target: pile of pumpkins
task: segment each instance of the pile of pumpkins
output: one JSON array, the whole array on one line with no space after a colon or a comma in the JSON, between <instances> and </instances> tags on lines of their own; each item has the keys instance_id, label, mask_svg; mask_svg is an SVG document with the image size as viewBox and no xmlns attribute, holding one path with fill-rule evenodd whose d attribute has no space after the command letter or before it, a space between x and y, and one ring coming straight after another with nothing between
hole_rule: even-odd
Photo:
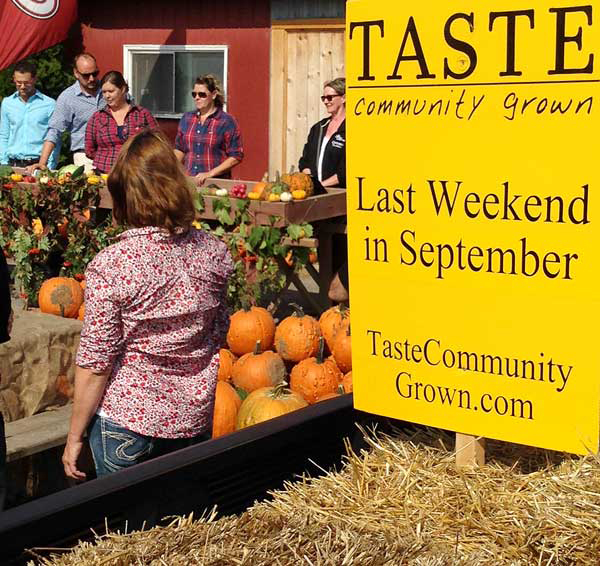
<instances>
[{"instance_id":1,"label":"pile of pumpkins","mask_svg":"<svg viewBox=\"0 0 600 566\"><path fill-rule=\"evenodd\" d=\"M238 311L231 316L227 340L228 348L221 349L213 422L213 438L235 431L330 398L352 391L352 370L350 320L349 308L339 305L326 310L318 319L303 313L299 307L295 313L283 319L277 326L271 314L265 308L255 307ZM325 347L330 354L326 357Z\"/></svg>"},{"instance_id":2,"label":"pile of pumpkins","mask_svg":"<svg viewBox=\"0 0 600 566\"><path fill-rule=\"evenodd\" d=\"M281 175L277 171L275 182L268 181L268 173L265 173L262 180L254 185L251 191L247 195L250 200L263 200L271 202L289 202L295 200L302 200L313 195L314 191L313 181L310 175L302 172L294 172L292 167L291 172Z\"/></svg>"},{"instance_id":3,"label":"pile of pumpkins","mask_svg":"<svg viewBox=\"0 0 600 566\"><path fill-rule=\"evenodd\" d=\"M79 281L73 278L67 277L53 277L43 282L38 293L38 303L41 312L69 318L76 318L83 321L85 311L84 298L85 280Z\"/></svg>"}]
</instances>

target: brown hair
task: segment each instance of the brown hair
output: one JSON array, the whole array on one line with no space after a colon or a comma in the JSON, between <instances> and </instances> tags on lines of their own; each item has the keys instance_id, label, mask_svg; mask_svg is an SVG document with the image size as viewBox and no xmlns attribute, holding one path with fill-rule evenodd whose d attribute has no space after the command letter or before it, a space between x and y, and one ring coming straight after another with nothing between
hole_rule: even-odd
<instances>
[{"instance_id":1,"label":"brown hair","mask_svg":"<svg viewBox=\"0 0 600 566\"><path fill-rule=\"evenodd\" d=\"M125 92L129 92L129 87L122 74L118 71L112 70L104 74L100 82L101 86L108 82L120 89L125 88Z\"/></svg>"},{"instance_id":2,"label":"brown hair","mask_svg":"<svg viewBox=\"0 0 600 566\"><path fill-rule=\"evenodd\" d=\"M164 228L173 234L180 230L187 231L195 217L192 189L181 164L176 158L172 146L164 135L159 131L147 129L128 139L122 147L115 164L111 170L107 182L108 188L113 200L113 215L118 223L138 228L152 226Z\"/></svg>"},{"instance_id":3,"label":"brown hair","mask_svg":"<svg viewBox=\"0 0 600 566\"><path fill-rule=\"evenodd\" d=\"M218 80L214 75L208 74L201 76L197 77L194 82L194 85L204 85L210 93L217 92L214 102L217 107L223 107L225 103L225 99L220 82Z\"/></svg>"}]
</instances>

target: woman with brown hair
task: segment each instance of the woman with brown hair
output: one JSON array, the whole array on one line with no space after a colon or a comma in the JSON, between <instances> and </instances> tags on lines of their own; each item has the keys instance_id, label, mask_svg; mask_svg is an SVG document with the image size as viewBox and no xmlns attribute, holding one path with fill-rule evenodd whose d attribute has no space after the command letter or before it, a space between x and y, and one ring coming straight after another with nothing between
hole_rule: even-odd
<instances>
[{"instance_id":1,"label":"woman with brown hair","mask_svg":"<svg viewBox=\"0 0 600 566\"><path fill-rule=\"evenodd\" d=\"M128 98L129 88L122 74L118 71L108 71L100 81L103 98L107 104L92 115L87 125L85 135L85 151L88 158L93 160L93 166L96 171L102 173L107 173L115 162L118 154L126 140L145 128L159 129L158 123L149 110L132 103Z\"/></svg>"},{"instance_id":2,"label":"woman with brown hair","mask_svg":"<svg viewBox=\"0 0 600 566\"><path fill-rule=\"evenodd\" d=\"M194 212L192 192L184 172L166 138L157 131L144 130L125 143L108 178L108 188L112 197L114 221L128 228L116 242L99 253L86 269L86 312L77 359L73 413L63 460L66 475L75 479L85 479L77 464L86 428L98 476L103 475L207 438L210 432L218 366L218 354L228 326L228 314L225 301L227 284L233 265L225 244L206 233L191 228Z\"/></svg>"},{"instance_id":3,"label":"woman with brown hair","mask_svg":"<svg viewBox=\"0 0 600 566\"><path fill-rule=\"evenodd\" d=\"M196 111L184 113L179 124L175 142L175 153L178 159L183 161L187 173L194 178L198 185L202 185L206 178L213 177L231 178L231 169L242 161L244 155L239 127L235 118L223 110L225 100L219 83L213 75L205 75L195 79L192 92Z\"/></svg>"}]
</instances>

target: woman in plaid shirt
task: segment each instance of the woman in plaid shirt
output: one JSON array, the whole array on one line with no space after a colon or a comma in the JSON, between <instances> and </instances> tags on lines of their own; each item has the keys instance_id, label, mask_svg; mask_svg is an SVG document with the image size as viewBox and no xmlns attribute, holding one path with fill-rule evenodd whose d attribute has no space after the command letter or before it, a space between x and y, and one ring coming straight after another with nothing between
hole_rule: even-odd
<instances>
[{"instance_id":1,"label":"woman in plaid shirt","mask_svg":"<svg viewBox=\"0 0 600 566\"><path fill-rule=\"evenodd\" d=\"M107 173L115 162L121 148L127 139L146 128L158 129L158 122L147 109L130 103L127 98L128 86L122 74L117 71L110 71L103 76L101 83L102 93L107 105L93 114L87 125L85 140L85 151L87 156L92 159L94 168L101 173Z\"/></svg>"},{"instance_id":2,"label":"woman in plaid shirt","mask_svg":"<svg viewBox=\"0 0 600 566\"><path fill-rule=\"evenodd\" d=\"M191 93L195 103L196 111L185 113L180 121L175 142L175 153L178 159L183 161L187 174L195 178L198 185L202 185L206 178L213 177L231 178L231 169L243 160L243 149L240 131L236 119L223 110L224 98L219 83L213 75L204 75L196 79Z\"/></svg>"}]
</instances>

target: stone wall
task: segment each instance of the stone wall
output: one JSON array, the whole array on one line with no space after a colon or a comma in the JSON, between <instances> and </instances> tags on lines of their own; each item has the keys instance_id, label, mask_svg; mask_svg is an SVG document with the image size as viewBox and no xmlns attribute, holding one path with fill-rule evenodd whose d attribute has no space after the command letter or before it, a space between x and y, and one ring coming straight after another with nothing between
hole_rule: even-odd
<instances>
[{"instance_id":1,"label":"stone wall","mask_svg":"<svg viewBox=\"0 0 600 566\"><path fill-rule=\"evenodd\" d=\"M16 301L13 305L15 319L10 342L0 345L0 411L7 422L32 415L52 407L66 404L72 395L72 386L74 378L74 364L82 325L81 321L43 314L38 311L24 311Z\"/></svg>"}]
</instances>

